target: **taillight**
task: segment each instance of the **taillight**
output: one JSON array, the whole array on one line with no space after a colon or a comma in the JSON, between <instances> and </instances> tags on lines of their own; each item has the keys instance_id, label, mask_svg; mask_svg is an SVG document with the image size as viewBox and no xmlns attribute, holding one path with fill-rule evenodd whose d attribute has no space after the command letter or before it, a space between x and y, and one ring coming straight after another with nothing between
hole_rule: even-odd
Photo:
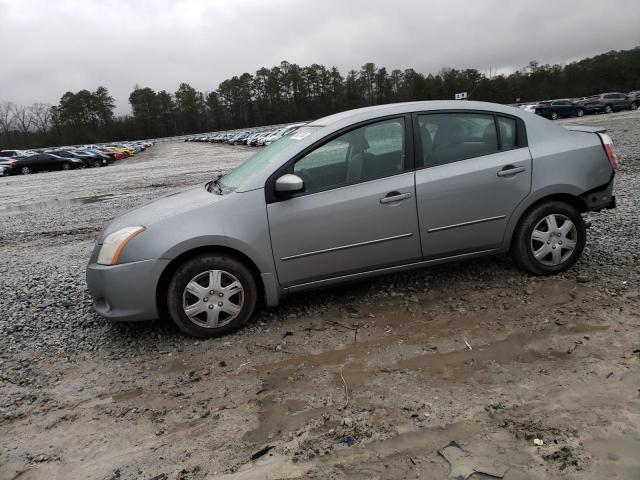
<instances>
[{"instance_id":1,"label":"taillight","mask_svg":"<svg viewBox=\"0 0 640 480\"><path fill-rule=\"evenodd\" d=\"M14 161L13 160L10 164L11 169L12 168L16 168L17 167L17 163Z\"/></svg>"},{"instance_id":2,"label":"taillight","mask_svg":"<svg viewBox=\"0 0 640 480\"><path fill-rule=\"evenodd\" d=\"M598 133L603 145L609 161L613 169L616 169L618 165L617 157L613 149L613 143L611 139L608 135L603 133Z\"/></svg>"}]
</instances>

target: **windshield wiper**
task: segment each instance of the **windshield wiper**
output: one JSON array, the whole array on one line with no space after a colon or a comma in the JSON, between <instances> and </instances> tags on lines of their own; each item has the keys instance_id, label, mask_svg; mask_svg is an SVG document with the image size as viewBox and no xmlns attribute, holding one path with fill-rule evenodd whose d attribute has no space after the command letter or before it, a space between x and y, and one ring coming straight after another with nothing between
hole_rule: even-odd
<instances>
[{"instance_id":1,"label":"windshield wiper","mask_svg":"<svg viewBox=\"0 0 640 480\"><path fill-rule=\"evenodd\" d=\"M221 195L222 193L222 186L219 182L219 180L225 175L222 173L218 173L210 183L208 189L209 192L211 192L215 189L218 194Z\"/></svg>"}]
</instances>

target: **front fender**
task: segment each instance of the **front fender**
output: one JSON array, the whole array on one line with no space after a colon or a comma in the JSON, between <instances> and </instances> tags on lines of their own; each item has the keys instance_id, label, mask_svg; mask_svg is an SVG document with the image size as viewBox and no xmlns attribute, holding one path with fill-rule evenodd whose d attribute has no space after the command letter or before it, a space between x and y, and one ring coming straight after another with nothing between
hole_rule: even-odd
<instances>
[{"instance_id":1,"label":"front fender","mask_svg":"<svg viewBox=\"0 0 640 480\"><path fill-rule=\"evenodd\" d=\"M254 263L261 273L274 273L273 257L271 253L271 245L269 244L259 246L246 243L237 239L221 235L201 235L203 236L192 237L174 245L160 255L160 258L172 260L190 251L201 248L209 248L222 247L234 250L249 258Z\"/></svg>"}]
</instances>

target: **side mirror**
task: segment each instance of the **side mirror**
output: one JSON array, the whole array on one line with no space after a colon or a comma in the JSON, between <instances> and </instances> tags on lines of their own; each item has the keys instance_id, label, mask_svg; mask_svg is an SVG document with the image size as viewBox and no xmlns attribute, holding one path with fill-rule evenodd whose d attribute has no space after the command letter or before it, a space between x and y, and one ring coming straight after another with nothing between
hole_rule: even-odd
<instances>
[{"instance_id":1,"label":"side mirror","mask_svg":"<svg viewBox=\"0 0 640 480\"><path fill-rule=\"evenodd\" d=\"M293 174L285 174L277 179L275 183L275 189L276 193L285 194L290 194L298 192L303 191L304 187L304 183L302 179L298 176Z\"/></svg>"}]
</instances>

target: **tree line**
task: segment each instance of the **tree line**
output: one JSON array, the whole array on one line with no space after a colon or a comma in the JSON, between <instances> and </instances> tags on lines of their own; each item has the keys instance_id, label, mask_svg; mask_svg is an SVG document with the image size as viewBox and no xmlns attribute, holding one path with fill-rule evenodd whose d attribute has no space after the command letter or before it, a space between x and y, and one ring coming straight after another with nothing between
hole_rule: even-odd
<instances>
[{"instance_id":1,"label":"tree line","mask_svg":"<svg viewBox=\"0 0 640 480\"><path fill-rule=\"evenodd\" d=\"M246 73L223 80L214 91L200 92L187 83L181 83L175 92L159 91L136 85L128 98L133 114L114 117L114 100L104 86L92 91L65 92L57 105L38 104L23 106L8 102L0 103L0 148L63 145L170 136L314 119L336 112L370 105L419 100L452 99L455 93L467 91L469 99L505 103L525 102L552 98L581 97L605 91L627 91L640 89L640 46L630 50L612 51L565 65L542 65L534 61L510 74L491 75L472 69L443 68L438 74L424 74L411 69L389 71L372 63L367 63L357 70L350 70L343 76L337 68L316 64L302 66L284 61L271 68L261 68L253 74Z\"/></svg>"}]
</instances>

